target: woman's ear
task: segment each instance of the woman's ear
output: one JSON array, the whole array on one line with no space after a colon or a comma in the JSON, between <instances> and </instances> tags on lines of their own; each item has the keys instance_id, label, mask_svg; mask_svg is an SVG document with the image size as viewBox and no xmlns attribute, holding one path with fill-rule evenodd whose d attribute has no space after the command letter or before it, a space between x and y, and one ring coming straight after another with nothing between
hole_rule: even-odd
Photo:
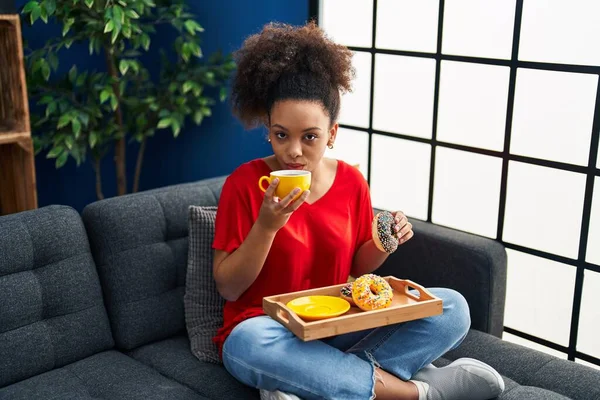
<instances>
[{"instance_id":1,"label":"woman's ear","mask_svg":"<svg viewBox=\"0 0 600 400\"><path fill-rule=\"evenodd\" d=\"M339 124L337 123L335 123L329 131L329 136L328 145L333 145L335 142L338 130Z\"/></svg>"}]
</instances>

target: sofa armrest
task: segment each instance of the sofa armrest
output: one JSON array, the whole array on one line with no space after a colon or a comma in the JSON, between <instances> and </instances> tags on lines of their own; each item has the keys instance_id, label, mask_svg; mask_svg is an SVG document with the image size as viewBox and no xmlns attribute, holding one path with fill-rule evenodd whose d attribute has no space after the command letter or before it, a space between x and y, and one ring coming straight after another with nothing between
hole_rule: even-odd
<instances>
[{"instance_id":1,"label":"sofa armrest","mask_svg":"<svg viewBox=\"0 0 600 400\"><path fill-rule=\"evenodd\" d=\"M425 222L411 219L413 225L414 237L409 241L397 249L376 272L383 276L389 275L412 280L427 287L444 287L453 289L461 293L466 299L470 308L472 328L501 337L502 333L506 290L506 252L504 246L498 242L490 239Z\"/></svg>"}]
</instances>

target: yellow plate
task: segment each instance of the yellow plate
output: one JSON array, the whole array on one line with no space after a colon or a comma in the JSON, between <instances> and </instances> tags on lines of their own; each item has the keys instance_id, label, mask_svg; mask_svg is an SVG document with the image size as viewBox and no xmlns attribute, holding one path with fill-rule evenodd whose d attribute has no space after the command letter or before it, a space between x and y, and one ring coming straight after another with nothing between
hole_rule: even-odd
<instances>
[{"instance_id":1,"label":"yellow plate","mask_svg":"<svg viewBox=\"0 0 600 400\"><path fill-rule=\"evenodd\" d=\"M295 299L287 303L287 307L294 311L299 316L305 320L311 321L335 317L346 313L350 308L349 302L339 297L331 296L316 295L314 296L306 296Z\"/></svg>"}]
</instances>

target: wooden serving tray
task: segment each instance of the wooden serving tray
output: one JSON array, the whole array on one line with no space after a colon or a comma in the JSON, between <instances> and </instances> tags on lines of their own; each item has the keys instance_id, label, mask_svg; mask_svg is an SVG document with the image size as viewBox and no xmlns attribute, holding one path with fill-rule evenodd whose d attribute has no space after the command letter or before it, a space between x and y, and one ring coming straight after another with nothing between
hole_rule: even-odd
<instances>
[{"instance_id":1,"label":"wooden serving tray","mask_svg":"<svg viewBox=\"0 0 600 400\"><path fill-rule=\"evenodd\" d=\"M383 278L392 286L394 294L391 306L384 309L369 311L363 311L356 307L351 307L349 311L341 316L315 321L305 321L285 305L290 301L303 296L316 295L340 296L340 289L345 285L343 284L277 295L263 298L263 308L265 313L285 326L299 338L304 341L314 340L346 333L358 331L442 314L442 300L431 293L422 286L411 281L388 276ZM417 296L408 290L415 290L420 294Z\"/></svg>"}]
</instances>

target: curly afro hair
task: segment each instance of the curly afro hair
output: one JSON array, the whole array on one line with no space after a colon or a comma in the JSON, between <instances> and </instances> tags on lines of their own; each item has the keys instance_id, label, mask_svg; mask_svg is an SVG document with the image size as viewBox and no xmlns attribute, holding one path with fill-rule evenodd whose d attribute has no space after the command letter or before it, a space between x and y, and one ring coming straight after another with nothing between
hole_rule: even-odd
<instances>
[{"instance_id":1,"label":"curly afro hair","mask_svg":"<svg viewBox=\"0 0 600 400\"><path fill-rule=\"evenodd\" d=\"M315 23L312 21L300 27L277 23L271 23L264 26L261 32L248 37L235 55L237 70L233 81L231 97L234 115L239 118L246 128L252 128L268 123L271 109L275 102L288 99L314 101L320 102L330 118L331 126L338 119L340 104L340 93L351 91L351 83L355 76L355 71L351 63L352 53L347 47L333 43Z\"/></svg>"}]
</instances>

